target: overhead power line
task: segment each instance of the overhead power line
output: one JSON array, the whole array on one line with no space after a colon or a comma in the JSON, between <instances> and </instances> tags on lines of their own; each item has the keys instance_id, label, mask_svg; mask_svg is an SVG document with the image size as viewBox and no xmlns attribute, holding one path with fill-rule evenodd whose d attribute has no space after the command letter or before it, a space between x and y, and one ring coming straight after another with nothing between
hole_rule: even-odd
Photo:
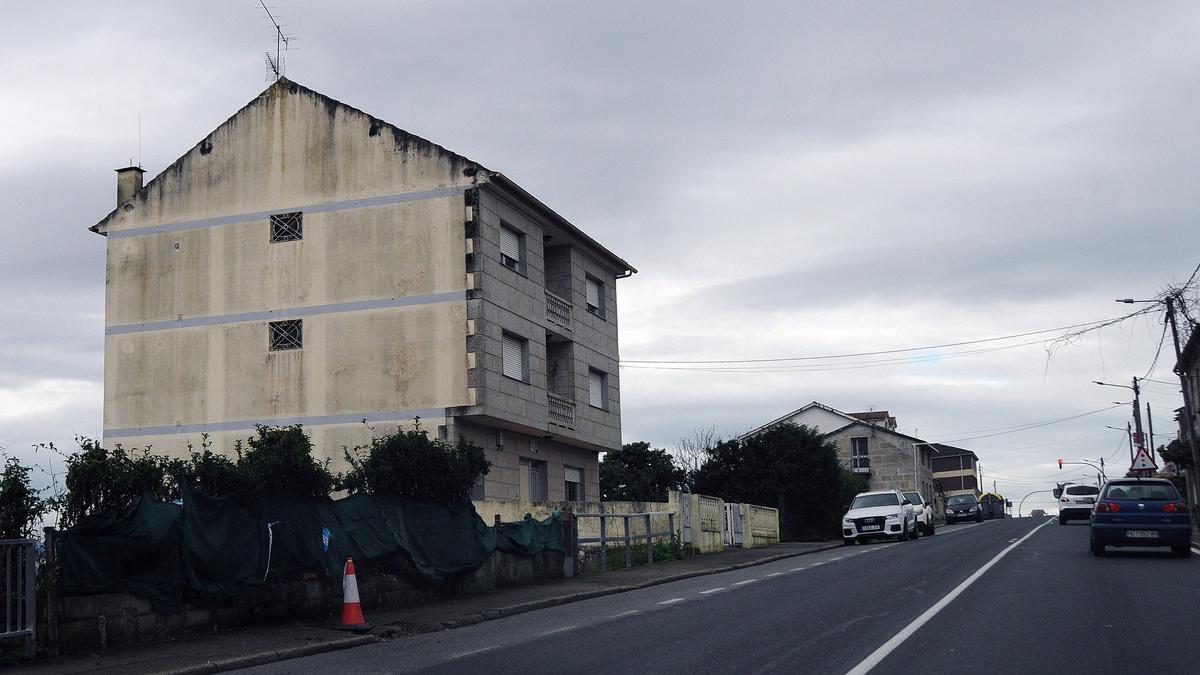
<instances>
[{"instance_id":1,"label":"overhead power line","mask_svg":"<svg viewBox=\"0 0 1200 675\"><path fill-rule=\"evenodd\" d=\"M699 365L769 363L800 361L813 361L885 355L971 345L1007 340L1099 325L1127 317L1123 316L1113 318L1035 331L985 338L905 348L864 352L834 354L817 356L804 356L769 358L704 360L666 360L628 359L622 360L621 364L692 364Z\"/></svg>"},{"instance_id":2,"label":"overhead power line","mask_svg":"<svg viewBox=\"0 0 1200 675\"><path fill-rule=\"evenodd\" d=\"M1119 404L1096 410L1075 415L1021 426L993 433L982 434L977 436L966 437L940 442L947 445L966 441L975 440L1024 431L1060 423L1123 407L1127 404Z\"/></svg>"}]
</instances>

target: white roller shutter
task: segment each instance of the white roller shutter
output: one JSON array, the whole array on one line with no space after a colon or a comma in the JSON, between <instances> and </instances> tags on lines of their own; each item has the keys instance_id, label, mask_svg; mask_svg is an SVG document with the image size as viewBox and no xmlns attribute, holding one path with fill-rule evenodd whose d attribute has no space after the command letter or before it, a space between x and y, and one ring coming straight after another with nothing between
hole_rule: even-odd
<instances>
[{"instance_id":1,"label":"white roller shutter","mask_svg":"<svg viewBox=\"0 0 1200 675\"><path fill-rule=\"evenodd\" d=\"M502 337L502 371L505 376L520 380L524 380L523 355L523 345L521 340L505 333Z\"/></svg>"},{"instance_id":2,"label":"white roller shutter","mask_svg":"<svg viewBox=\"0 0 1200 675\"><path fill-rule=\"evenodd\" d=\"M604 374L598 371L593 370L589 370L589 402L591 406L602 408L604 404Z\"/></svg>"},{"instance_id":3,"label":"white roller shutter","mask_svg":"<svg viewBox=\"0 0 1200 675\"><path fill-rule=\"evenodd\" d=\"M569 467L564 467L565 482L578 483L582 483L581 469Z\"/></svg>"},{"instance_id":4,"label":"white roller shutter","mask_svg":"<svg viewBox=\"0 0 1200 675\"><path fill-rule=\"evenodd\" d=\"M502 255L510 260L503 261L508 265L513 266L518 265L521 260L521 256L520 235L511 229L502 226L500 229L500 247Z\"/></svg>"},{"instance_id":5,"label":"white roller shutter","mask_svg":"<svg viewBox=\"0 0 1200 675\"><path fill-rule=\"evenodd\" d=\"M586 302L589 309L596 310L600 309L601 285L598 281L588 278L586 281Z\"/></svg>"}]
</instances>

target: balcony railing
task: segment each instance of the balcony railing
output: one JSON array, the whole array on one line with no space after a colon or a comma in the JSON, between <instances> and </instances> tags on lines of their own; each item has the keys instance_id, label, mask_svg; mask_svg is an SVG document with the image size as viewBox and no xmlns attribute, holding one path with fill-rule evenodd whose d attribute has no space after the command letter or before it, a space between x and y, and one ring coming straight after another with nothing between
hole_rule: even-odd
<instances>
[{"instance_id":1,"label":"balcony railing","mask_svg":"<svg viewBox=\"0 0 1200 675\"><path fill-rule=\"evenodd\" d=\"M547 320L560 326L565 329L570 330L572 326L572 307L569 301L547 290L545 291L546 303L546 314Z\"/></svg>"},{"instance_id":2,"label":"balcony railing","mask_svg":"<svg viewBox=\"0 0 1200 675\"><path fill-rule=\"evenodd\" d=\"M548 404L548 418L550 423L559 426L574 430L575 402L571 399L547 392Z\"/></svg>"},{"instance_id":3,"label":"balcony railing","mask_svg":"<svg viewBox=\"0 0 1200 675\"><path fill-rule=\"evenodd\" d=\"M852 458L852 473L857 474L869 474L871 473L869 456L857 456Z\"/></svg>"}]
</instances>

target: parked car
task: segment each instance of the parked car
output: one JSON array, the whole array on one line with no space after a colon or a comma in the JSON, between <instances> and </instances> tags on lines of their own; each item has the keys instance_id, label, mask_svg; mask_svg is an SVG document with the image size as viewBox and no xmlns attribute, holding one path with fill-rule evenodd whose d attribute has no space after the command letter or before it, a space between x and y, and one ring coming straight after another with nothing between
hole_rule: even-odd
<instances>
[{"instance_id":1,"label":"parked car","mask_svg":"<svg viewBox=\"0 0 1200 675\"><path fill-rule=\"evenodd\" d=\"M842 520L844 545L852 545L857 542L875 538L893 538L899 541L919 538L920 532L917 526L912 503L898 490L888 490L861 493L854 498Z\"/></svg>"},{"instance_id":2,"label":"parked car","mask_svg":"<svg viewBox=\"0 0 1200 675\"><path fill-rule=\"evenodd\" d=\"M1096 503L1090 518L1090 536L1091 550L1096 557L1105 555L1107 546L1168 546L1177 557L1191 556L1191 517L1186 503L1170 481L1163 479L1120 479L1107 482Z\"/></svg>"},{"instance_id":3,"label":"parked car","mask_svg":"<svg viewBox=\"0 0 1200 675\"><path fill-rule=\"evenodd\" d=\"M1068 485L1059 498L1059 524L1065 524L1068 520L1077 519L1089 519L1096 501L1096 497L1100 492L1100 487L1085 485Z\"/></svg>"},{"instance_id":4,"label":"parked car","mask_svg":"<svg viewBox=\"0 0 1200 675\"><path fill-rule=\"evenodd\" d=\"M1045 509L1034 509L1031 514L1031 517L1044 517L1047 515Z\"/></svg>"},{"instance_id":5,"label":"parked car","mask_svg":"<svg viewBox=\"0 0 1200 675\"><path fill-rule=\"evenodd\" d=\"M923 535L929 536L935 533L934 511L932 505L925 502L922 495L919 491L910 491L908 492L902 492L903 496L911 502L914 510L914 517L920 530Z\"/></svg>"},{"instance_id":6,"label":"parked car","mask_svg":"<svg viewBox=\"0 0 1200 675\"><path fill-rule=\"evenodd\" d=\"M983 517L977 498L972 494L961 494L948 497L946 503L946 515L947 525L963 520L973 520L977 522L982 522Z\"/></svg>"}]
</instances>

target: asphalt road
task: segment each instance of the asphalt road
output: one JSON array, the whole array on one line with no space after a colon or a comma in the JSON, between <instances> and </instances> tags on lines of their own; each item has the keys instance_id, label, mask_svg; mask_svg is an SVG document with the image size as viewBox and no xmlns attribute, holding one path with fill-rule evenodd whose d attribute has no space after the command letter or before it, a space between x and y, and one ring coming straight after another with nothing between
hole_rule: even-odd
<instances>
[{"instance_id":1,"label":"asphalt road","mask_svg":"<svg viewBox=\"0 0 1200 675\"><path fill-rule=\"evenodd\" d=\"M1165 553L1115 552L1102 559L1089 554L1086 524L1059 526L1053 520L1025 518L954 526L912 542L859 545L551 608L466 627L260 667L244 672L442 672L446 673L677 672L936 673L989 672L1183 672L1200 670L1200 648L1189 634L1200 621L1200 558L1182 561Z\"/></svg>"}]
</instances>

